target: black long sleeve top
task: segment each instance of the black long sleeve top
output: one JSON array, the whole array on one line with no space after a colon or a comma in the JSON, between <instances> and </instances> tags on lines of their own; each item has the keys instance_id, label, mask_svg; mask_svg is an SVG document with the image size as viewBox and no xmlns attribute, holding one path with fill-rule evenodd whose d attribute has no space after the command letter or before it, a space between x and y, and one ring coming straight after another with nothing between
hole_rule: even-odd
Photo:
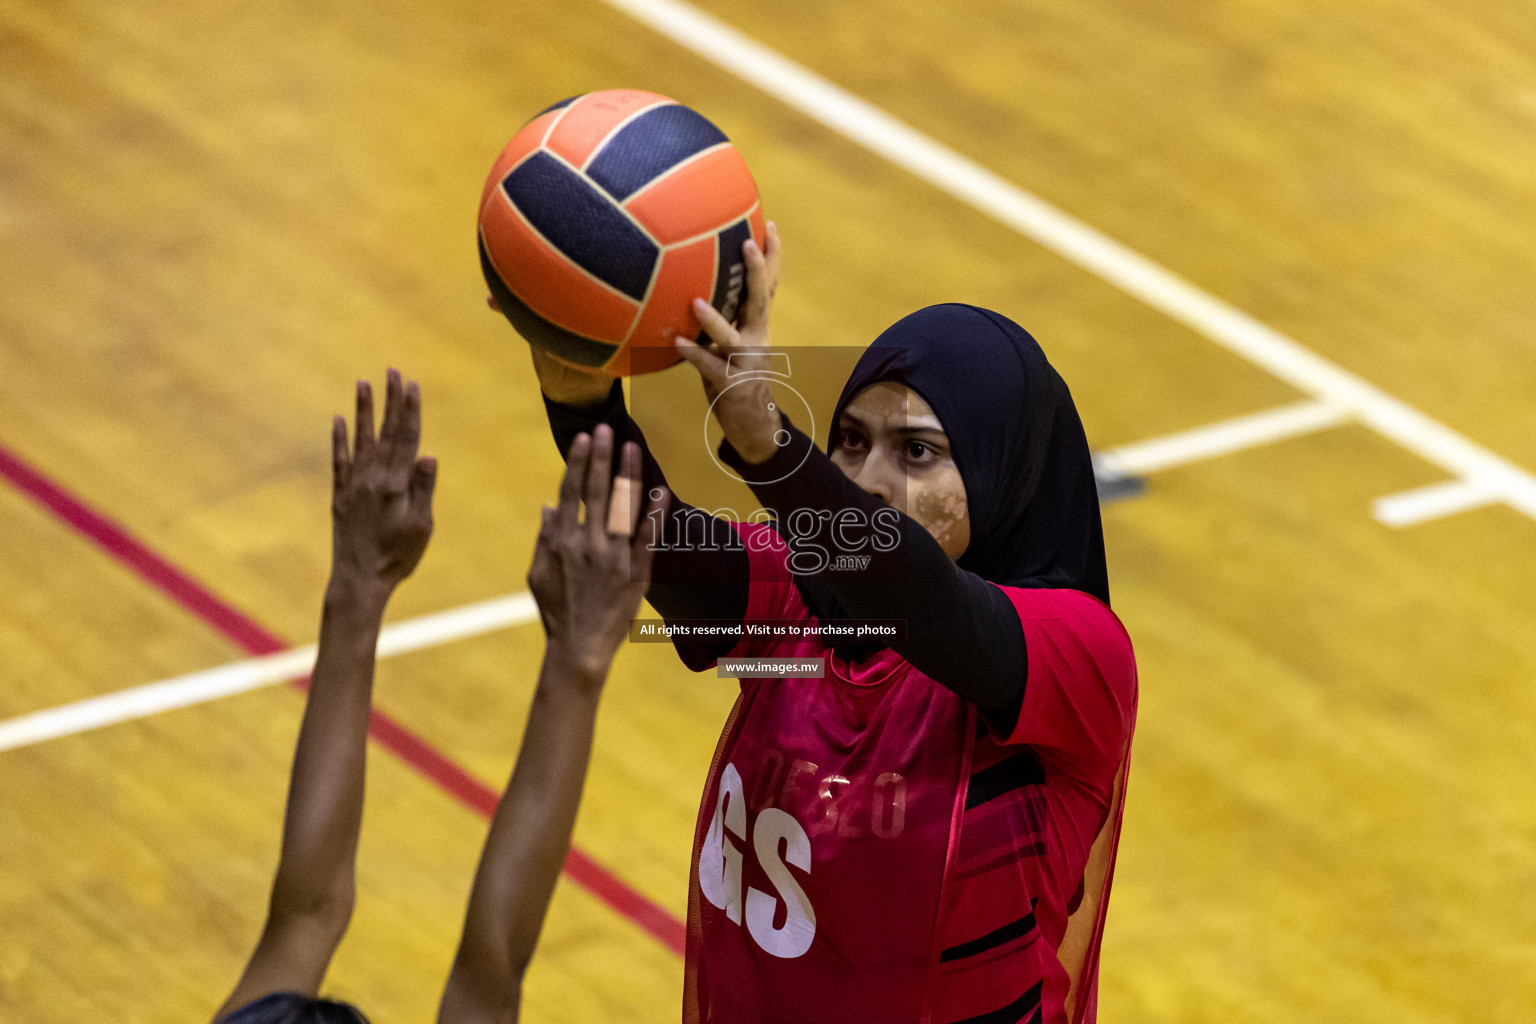
<instances>
[{"instance_id":1,"label":"black long sleeve top","mask_svg":"<svg viewBox=\"0 0 1536 1024\"><path fill-rule=\"evenodd\" d=\"M780 525L781 534L793 515L814 515L826 523L848 508L861 514L843 518L867 524L881 508L888 523L894 521L900 540L896 545L862 545L859 550L871 559L861 571L825 569L817 575L849 617L907 620L906 640L891 646L917 669L979 707L997 731L1010 730L1021 706L1027 672L1025 640L1013 605L999 588L954 563L925 528L852 482L809 437L784 418L789 439L767 462L746 464L726 441L720 456L736 469ZM708 543L664 547L656 552L648 600L666 618L741 619L746 614L750 561L730 525L673 497L666 528ZM544 399L552 431L563 458L577 434L608 422L617 440L635 440L642 449L642 482L646 492L666 479L626 410L621 387L617 381L602 405L588 409L573 408ZM703 646L711 659L729 653L733 642Z\"/></svg>"}]
</instances>

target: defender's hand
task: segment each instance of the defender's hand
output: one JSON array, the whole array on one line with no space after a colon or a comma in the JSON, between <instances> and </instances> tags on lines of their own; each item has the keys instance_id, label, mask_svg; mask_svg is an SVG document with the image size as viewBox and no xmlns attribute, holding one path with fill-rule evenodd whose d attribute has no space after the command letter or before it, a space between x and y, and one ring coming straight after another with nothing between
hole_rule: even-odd
<instances>
[{"instance_id":1,"label":"defender's hand","mask_svg":"<svg viewBox=\"0 0 1536 1024\"><path fill-rule=\"evenodd\" d=\"M361 588L385 596L417 567L433 529L431 505L437 467L434 457L417 458L420 435L420 392L416 382L403 383L398 370L388 370L384 418L377 439L374 435L373 397L368 381L357 382L355 448L349 452L346 419L338 415L333 422L333 544L332 587Z\"/></svg>"},{"instance_id":2,"label":"defender's hand","mask_svg":"<svg viewBox=\"0 0 1536 1024\"><path fill-rule=\"evenodd\" d=\"M682 357L699 371L704 389L727 439L747 463L763 463L778 449L773 437L783 426L766 377L756 376L732 385L728 377L770 368L766 350L769 344L768 320L770 307L778 284L781 249L775 224L767 224L765 251L749 239L742 247L747 269L747 294L738 327L731 324L704 300L695 300L694 313L713 344L707 348L680 337L675 343Z\"/></svg>"},{"instance_id":3,"label":"defender's hand","mask_svg":"<svg viewBox=\"0 0 1536 1024\"><path fill-rule=\"evenodd\" d=\"M668 498L664 488L640 517L640 448L632 442L625 445L620 481L610 488L612 429L601 423L593 435L579 434L571 447L556 509L544 508L541 529L527 582L539 608L551 651L570 660L584 677L600 682L626 634L648 584L650 568ZM586 507L586 522L578 521L582 504ZM623 503L628 505L610 509L610 498ZM610 526L620 527L624 532L610 532Z\"/></svg>"}]
</instances>

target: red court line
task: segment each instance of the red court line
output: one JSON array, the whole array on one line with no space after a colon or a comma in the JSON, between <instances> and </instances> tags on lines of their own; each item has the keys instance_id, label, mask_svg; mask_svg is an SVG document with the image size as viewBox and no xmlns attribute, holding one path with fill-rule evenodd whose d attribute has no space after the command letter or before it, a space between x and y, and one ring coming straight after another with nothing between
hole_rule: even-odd
<instances>
[{"instance_id":1,"label":"red court line","mask_svg":"<svg viewBox=\"0 0 1536 1024\"><path fill-rule=\"evenodd\" d=\"M250 654L265 655L288 649L288 644L132 536L123 527L88 506L0 444L0 475L90 541ZM416 734L375 707L370 720L370 737L461 803L488 819L493 813L500 795ZM681 956L684 952L684 925L664 908L643 896L574 845L567 854L564 874ZM308 680L295 680L301 689Z\"/></svg>"}]
</instances>

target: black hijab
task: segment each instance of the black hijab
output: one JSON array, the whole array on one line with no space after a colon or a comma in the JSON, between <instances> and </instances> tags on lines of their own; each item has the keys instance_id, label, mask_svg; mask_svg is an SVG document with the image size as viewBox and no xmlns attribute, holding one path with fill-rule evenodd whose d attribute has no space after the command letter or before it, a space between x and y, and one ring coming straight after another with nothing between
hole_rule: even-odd
<instances>
[{"instance_id":1,"label":"black hijab","mask_svg":"<svg viewBox=\"0 0 1536 1024\"><path fill-rule=\"evenodd\" d=\"M830 451L842 411L864 388L881 381L900 381L929 403L944 429L965 488L970 522L970 542L957 564L991 582L1018 587L1077 589L1109 602L1106 562L1097 492L1088 444L1070 392L1035 340L1022 327L998 313L965 304L942 304L921 309L889 327L867 348L843 388L830 424L827 446ZM810 577L794 577L808 608L822 620L845 617L824 584ZM847 660L860 661L885 645L839 643L833 649Z\"/></svg>"}]
</instances>

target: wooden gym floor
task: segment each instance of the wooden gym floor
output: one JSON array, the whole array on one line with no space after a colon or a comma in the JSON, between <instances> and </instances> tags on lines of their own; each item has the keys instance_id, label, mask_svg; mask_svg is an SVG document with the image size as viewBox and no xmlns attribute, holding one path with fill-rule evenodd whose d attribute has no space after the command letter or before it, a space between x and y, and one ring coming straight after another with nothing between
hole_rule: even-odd
<instances>
[{"instance_id":1,"label":"wooden gym floor","mask_svg":"<svg viewBox=\"0 0 1536 1024\"><path fill-rule=\"evenodd\" d=\"M1124 838L1104 955L1101 1018L1108 1022L1477 1022L1536 1018L1536 600L1536 287L1536 24L1518 4L1209 2L706 2L706 13L900 120L959 159L917 176L854 140L868 112L835 129L775 96L737 40L677 29L698 11L633 0L275 3L2 0L0 21L0 720L312 642L328 553L326 430L357 378L397 364L424 386L427 448L442 460L437 539L390 612L396 622L521 592L538 515L560 471L523 344L485 305L471 238L480 179L509 132L543 104L597 87L647 87L700 107L742 148L787 242L776 337L786 344L859 346L902 313L954 298L1003 309L1033 330L1073 388L1095 446L1147 477L1144 493L1106 507L1114 598L1140 652L1142 703ZM0 1019L27 1023L204 1021L226 994L254 940L270 878L301 694L278 685L0 751ZM386 1024L432 1018L485 824L475 807L509 770L541 649L538 627L515 613L512 625L382 661L377 705L413 735L373 749L357 914L330 986ZM673 1021L682 964L674 950L698 788L735 684L685 672L663 646L633 646L615 666L575 844L598 867L560 886L528 986L527 1021ZM1096 264L1061 226L1018 230L1014 188L1025 190L1200 289L1191 296L1116 250ZM953 195L969 159L1005 185L969 202ZM1210 295L1253 319L1201 316ZM683 46L640 21L669 13Z\"/></svg>"}]
</instances>

